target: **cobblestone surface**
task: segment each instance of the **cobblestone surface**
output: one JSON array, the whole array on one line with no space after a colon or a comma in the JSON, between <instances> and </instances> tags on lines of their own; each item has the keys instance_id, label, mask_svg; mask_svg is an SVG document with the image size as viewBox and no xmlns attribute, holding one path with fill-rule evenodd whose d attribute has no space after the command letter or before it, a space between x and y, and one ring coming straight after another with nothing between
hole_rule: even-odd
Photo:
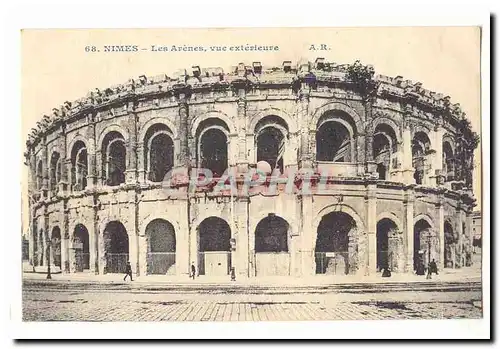
<instances>
[{"instance_id":1,"label":"cobblestone surface","mask_svg":"<svg viewBox=\"0 0 500 349\"><path fill-rule=\"evenodd\" d=\"M23 321L283 321L306 320L414 319L481 318L482 312L477 305L480 296L480 292L432 292L417 294L413 292L388 292L377 294L322 294L256 295L234 294L212 296L191 294L136 294L129 292L108 292L104 291L80 292L54 292L27 290L23 292Z\"/></svg>"}]
</instances>

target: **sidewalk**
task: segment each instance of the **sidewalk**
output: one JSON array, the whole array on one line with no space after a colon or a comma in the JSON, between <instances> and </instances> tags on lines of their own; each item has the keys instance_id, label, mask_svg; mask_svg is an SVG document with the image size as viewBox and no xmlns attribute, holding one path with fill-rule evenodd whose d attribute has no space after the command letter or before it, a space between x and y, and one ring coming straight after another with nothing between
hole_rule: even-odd
<instances>
[{"instance_id":1,"label":"sidewalk","mask_svg":"<svg viewBox=\"0 0 500 349\"><path fill-rule=\"evenodd\" d=\"M218 277L200 276L193 280L186 275L176 276L152 275L134 277L133 284L166 285L204 285L235 286L239 285L261 287L308 287L350 284L380 284L409 283L433 283L437 284L441 282L454 283L464 283L481 282L481 270L474 267L457 269L446 269L438 275L433 275L432 279L412 274L400 274L394 273L388 278L382 278L380 273L368 276L358 276L344 275L340 276L328 275L317 275L299 278L286 276L243 278L237 276L237 281L231 281L229 276L225 277ZM53 281L77 283L108 284L123 284L123 274L116 274L96 275L88 272L68 274L55 273L51 275ZM23 272L23 281L52 281L46 279L47 274L43 272ZM130 283L129 278L126 283Z\"/></svg>"}]
</instances>

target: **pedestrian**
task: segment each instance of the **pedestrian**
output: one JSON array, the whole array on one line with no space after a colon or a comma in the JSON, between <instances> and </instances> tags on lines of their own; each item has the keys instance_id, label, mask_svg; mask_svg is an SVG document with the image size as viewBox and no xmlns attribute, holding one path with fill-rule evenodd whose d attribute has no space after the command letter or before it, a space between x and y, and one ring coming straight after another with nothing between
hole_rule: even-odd
<instances>
[{"instance_id":1,"label":"pedestrian","mask_svg":"<svg viewBox=\"0 0 500 349\"><path fill-rule=\"evenodd\" d=\"M195 262L192 262L191 267L191 276L194 281L196 274L196 269L194 263Z\"/></svg>"},{"instance_id":2,"label":"pedestrian","mask_svg":"<svg viewBox=\"0 0 500 349\"><path fill-rule=\"evenodd\" d=\"M126 281L126 277L129 276L130 276L130 280L133 281L132 274L132 270L130 262L127 262L126 269L126 273L124 277L124 281Z\"/></svg>"},{"instance_id":3,"label":"pedestrian","mask_svg":"<svg viewBox=\"0 0 500 349\"><path fill-rule=\"evenodd\" d=\"M383 270L382 277L391 277L391 272L388 267L385 267Z\"/></svg>"},{"instance_id":4,"label":"pedestrian","mask_svg":"<svg viewBox=\"0 0 500 349\"><path fill-rule=\"evenodd\" d=\"M430 272L431 274L434 273L437 275L438 275L438 271L437 264L433 258L429 265Z\"/></svg>"}]
</instances>

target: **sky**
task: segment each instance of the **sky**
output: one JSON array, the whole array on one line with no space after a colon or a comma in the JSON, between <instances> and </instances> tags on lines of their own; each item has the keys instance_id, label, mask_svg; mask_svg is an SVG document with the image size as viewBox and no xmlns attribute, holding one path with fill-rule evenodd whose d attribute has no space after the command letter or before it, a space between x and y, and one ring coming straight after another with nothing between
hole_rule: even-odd
<instances>
[{"instance_id":1,"label":"sky","mask_svg":"<svg viewBox=\"0 0 500 349\"><path fill-rule=\"evenodd\" d=\"M258 60L265 66L280 66L284 60L290 60L294 63L301 59L314 60L318 57L324 57L327 61L342 64L351 63L359 59L362 63L374 65L376 73L391 76L401 76L414 82L421 82L424 88L450 96L452 103L459 103L471 121L474 132L480 133L480 29L475 27L357 27L353 28L268 28L214 29L126 29L92 30L77 29L69 30L24 30L21 37L22 55L22 106L21 140L23 152L29 131L44 114L50 115L52 108L58 108L66 101L72 101L86 95L90 90L112 86L142 75L151 76L162 74L172 75L175 71L197 65L201 67L222 67L225 71L241 62L249 65ZM209 46L237 46L246 44L279 46L279 51L267 52L210 52ZM151 45L162 46L204 46L209 52L152 52ZM475 152L474 193L478 200L477 210L481 208L481 177L480 148ZM135 45L146 49L138 52L104 52L104 45ZM27 183L27 170L21 158L22 174L22 183ZM318 48L322 43L329 49L322 51L310 50L311 44ZM101 52L86 52L85 48L94 46ZM27 212L27 203L23 200L23 212ZM26 186L22 185L23 199L26 195Z\"/></svg>"}]
</instances>

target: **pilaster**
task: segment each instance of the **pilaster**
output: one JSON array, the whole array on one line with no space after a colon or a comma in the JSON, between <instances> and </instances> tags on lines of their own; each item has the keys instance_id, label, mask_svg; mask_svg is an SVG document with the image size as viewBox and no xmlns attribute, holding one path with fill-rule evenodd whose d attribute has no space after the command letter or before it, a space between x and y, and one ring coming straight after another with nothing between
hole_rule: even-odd
<instances>
[{"instance_id":1,"label":"pilaster","mask_svg":"<svg viewBox=\"0 0 500 349\"><path fill-rule=\"evenodd\" d=\"M415 199L414 192L413 188L408 188L406 192L405 197L403 202L404 210L404 217L403 221L404 229L405 245L404 243L405 248L406 264L405 271L410 273L414 271L414 210L414 205Z\"/></svg>"}]
</instances>

